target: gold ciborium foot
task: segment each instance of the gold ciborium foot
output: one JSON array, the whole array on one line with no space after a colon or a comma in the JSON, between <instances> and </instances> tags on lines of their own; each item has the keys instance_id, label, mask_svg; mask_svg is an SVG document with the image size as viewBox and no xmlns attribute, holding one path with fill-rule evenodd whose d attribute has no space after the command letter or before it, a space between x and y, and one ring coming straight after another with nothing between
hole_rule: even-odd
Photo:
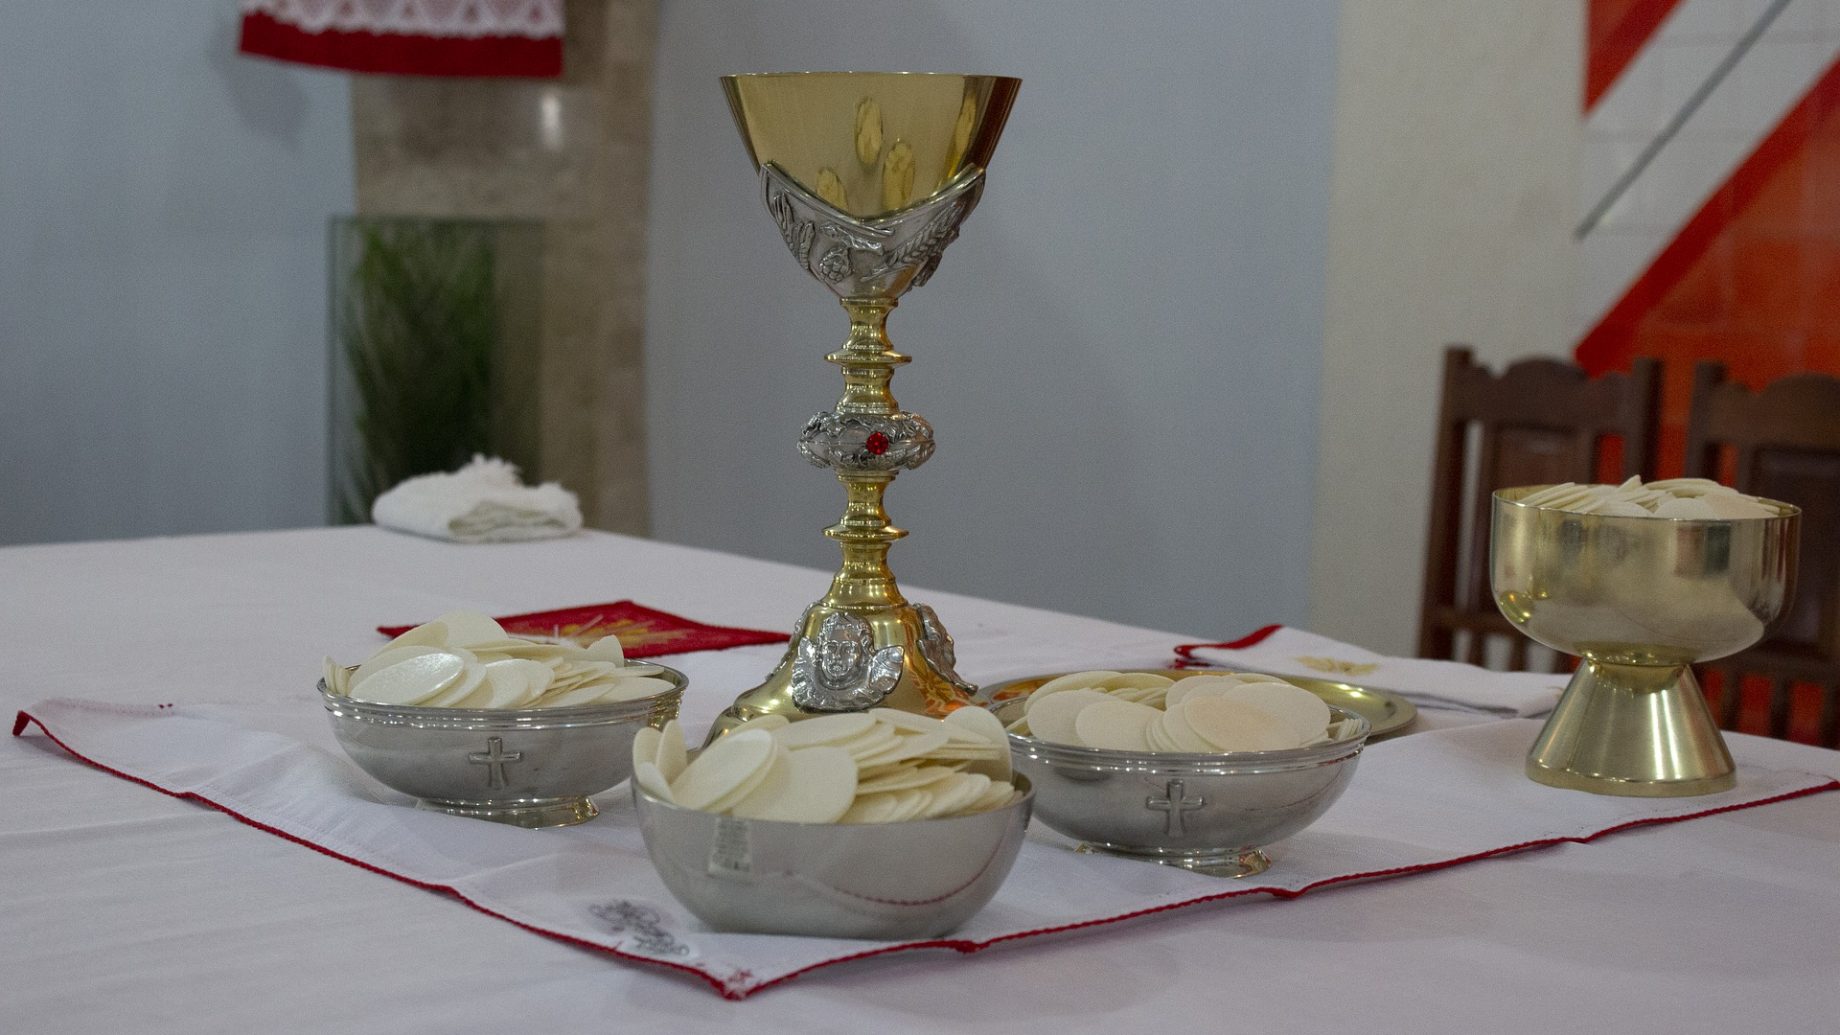
<instances>
[{"instance_id":1,"label":"gold ciborium foot","mask_svg":"<svg viewBox=\"0 0 1840 1035\"><path fill-rule=\"evenodd\" d=\"M1657 797L1702 795L1731 789L1735 783L1734 764L1690 668L1683 665L1640 665L1600 663L1587 658L1580 666L1529 753L1525 771L1532 780L1552 786L1613 795Z\"/></svg>"}]
</instances>

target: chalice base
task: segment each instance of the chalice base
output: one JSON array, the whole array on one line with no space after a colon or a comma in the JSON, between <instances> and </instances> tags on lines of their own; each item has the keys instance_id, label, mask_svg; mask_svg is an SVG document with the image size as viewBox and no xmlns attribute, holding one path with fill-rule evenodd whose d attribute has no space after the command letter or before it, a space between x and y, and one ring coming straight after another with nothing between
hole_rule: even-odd
<instances>
[{"instance_id":1,"label":"chalice base","mask_svg":"<svg viewBox=\"0 0 1840 1035\"><path fill-rule=\"evenodd\" d=\"M1688 666L1616 664L1585 660L1573 677L1529 753L1525 773L1537 783L1600 794L1652 797L1695 796L1730 790L1735 784L1735 767L1698 684Z\"/></svg>"},{"instance_id":2,"label":"chalice base","mask_svg":"<svg viewBox=\"0 0 1840 1035\"><path fill-rule=\"evenodd\" d=\"M743 693L714 722L706 739L710 743L745 721L775 713L793 720L834 711L848 711L879 707L941 717L961 706L976 703L977 688L957 678L951 640L929 608L906 603L875 607L843 607L821 601L808 609L780 662L763 683ZM899 676L886 691L855 703L810 709L801 704L797 686L802 655L815 646L822 655L827 620L839 614L866 625L866 654L889 658Z\"/></svg>"}]
</instances>

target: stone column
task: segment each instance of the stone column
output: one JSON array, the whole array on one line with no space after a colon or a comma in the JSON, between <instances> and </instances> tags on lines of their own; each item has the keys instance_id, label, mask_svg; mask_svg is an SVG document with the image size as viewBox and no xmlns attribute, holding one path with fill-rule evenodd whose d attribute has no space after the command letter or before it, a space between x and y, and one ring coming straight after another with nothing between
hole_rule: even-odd
<instances>
[{"instance_id":1,"label":"stone column","mask_svg":"<svg viewBox=\"0 0 1840 1035\"><path fill-rule=\"evenodd\" d=\"M352 91L357 207L360 215L534 219L544 224L543 289L538 374L540 400L538 470L525 472L529 479L558 480L578 493L590 526L643 535L648 525L642 352L645 236L650 134L649 117L657 0L568 0L564 77L551 80L355 76Z\"/></svg>"}]
</instances>

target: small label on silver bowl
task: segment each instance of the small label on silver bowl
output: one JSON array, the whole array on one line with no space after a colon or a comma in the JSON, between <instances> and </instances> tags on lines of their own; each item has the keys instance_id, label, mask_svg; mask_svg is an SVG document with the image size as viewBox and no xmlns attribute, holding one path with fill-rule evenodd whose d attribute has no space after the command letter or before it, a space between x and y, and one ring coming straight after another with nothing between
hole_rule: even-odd
<instances>
[{"instance_id":1,"label":"small label on silver bowl","mask_svg":"<svg viewBox=\"0 0 1840 1035\"><path fill-rule=\"evenodd\" d=\"M714 838L709 851L706 869L710 876L720 878L731 878L751 875L751 853L749 825L747 821L721 815L716 821Z\"/></svg>"}]
</instances>

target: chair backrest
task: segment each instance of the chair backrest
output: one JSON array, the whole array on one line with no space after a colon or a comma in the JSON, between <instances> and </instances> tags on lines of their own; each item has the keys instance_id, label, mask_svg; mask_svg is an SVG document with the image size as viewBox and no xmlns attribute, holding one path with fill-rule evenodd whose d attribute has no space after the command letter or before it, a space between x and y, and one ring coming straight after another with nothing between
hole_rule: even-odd
<instances>
[{"instance_id":1,"label":"chair backrest","mask_svg":"<svg viewBox=\"0 0 1840 1035\"><path fill-rule=\"evenodd\" d=\"M1764 642L1743 654L1710 665L1723 687L1718 710L1723 726L1840 747L1840 379L1816 373L1783 378L1756 392L1726 379L1722 364L1705 361L1696 367L1688 428L1685 474L1718 479L1752 494L1796 504L1803 510L1796 594L1788 612ZM1767 712L1760 718L1743 715L1739 687L1746 678L1767 684Z\"/></svg>"},{"instance_id":2,"label":"chair backrest","mask_svg":"<svg viewBox=\"0 0 1840 1035\"><path fill-rule=\"evenodd\" d=\"M1497 611L1489 585L1488 553L1491 494L1497 489L1522 485L1597 481L1609 439L1621 440L1621 476L1652 477L1660 382L1658 361L1637 358L1630 372L1592 378L1574 364L1545 358L1517 361L1498 376L1475 364L1469 348L1452 345L1445 350L1441 401L1436 433L1426 567L1420 618L1419 656L1489 664L1491 638L1506 638L1508 668L1527 668L1527 640ZM1566 662L1555 655L1546 667L1557 669Z\"/></svg>"}]
</instances>

